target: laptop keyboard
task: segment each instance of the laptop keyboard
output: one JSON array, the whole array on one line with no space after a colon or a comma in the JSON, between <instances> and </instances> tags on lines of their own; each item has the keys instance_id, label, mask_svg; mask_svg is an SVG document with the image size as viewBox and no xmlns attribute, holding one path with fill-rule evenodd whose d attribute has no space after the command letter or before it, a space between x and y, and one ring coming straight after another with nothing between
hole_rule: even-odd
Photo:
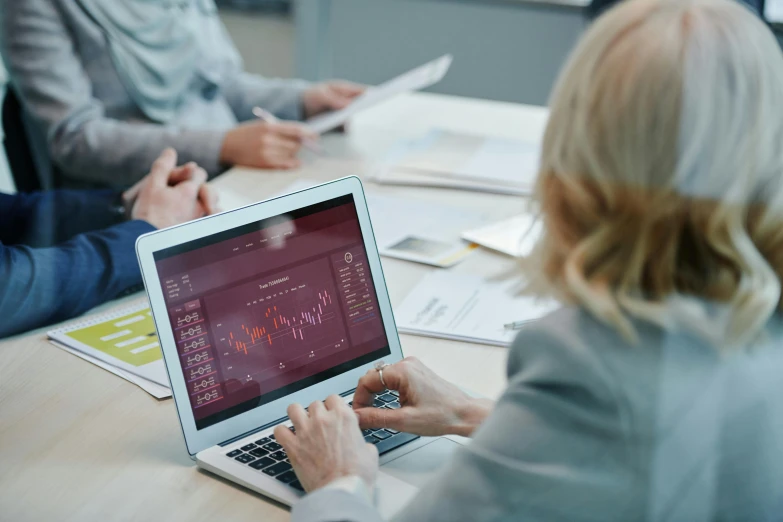
<instances>
[{"instance_id":1,"label":"laptop keyboard","mask_svg":"<svg viewBox=\"0 0 783 522\"><path fill-rule=\"evenodd\" d=\"M305 491L295 474L288 458L281 445L276 442L274 435L270 435L244 445L240 448L226 453L226 456L276 479L299 491ZM419 438L419 436L400 432L390 429L369 429L362 432L366 442L374 444L381 455ZM390 391L375 397L374 406L379 408L396 409L401 407L396 392ZM294 431L293 427L289 428Z\"/></svg>"},{"instance_id":2,"label":"laptop keyboard","mask_svg":"<svg viewBox=\"0 0 783 522\"><path fill-rule=\"evenodd\" d=\"M392 429L373 429L363 430L363 434L366 442L376 445L380 455L382 455L407 443L419 438L419 436L406 433L402 433ZM397 393L394 391L389 391L374 398L374 405L376 408L397 409L401 407Z\"/></svg>"}]
</instances>

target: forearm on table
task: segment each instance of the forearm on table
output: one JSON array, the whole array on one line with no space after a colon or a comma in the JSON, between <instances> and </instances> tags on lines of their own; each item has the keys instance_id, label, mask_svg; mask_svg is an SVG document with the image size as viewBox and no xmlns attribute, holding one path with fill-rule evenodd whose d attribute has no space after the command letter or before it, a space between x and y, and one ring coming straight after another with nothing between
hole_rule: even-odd
<instances>
[{"instance_id":1,"label":"forearm on table","mask_svg":"<svg viewBox=\"0 0 783 522\"><path fill-rule=\"evenodd\" d=\"M64 122L50 138L50 152L54 161L71 177L108 186L126 187L136 182L149 172L151 165L165 148L172 147L178 152L180 164L195 161L211 176L219 174L223 169L219 154L225 137L225 132L220 130L180 130L156 124L130 123L104 118L97 118L75 125Z\"/></svg>"},{"instance_id":2,"label":"forearm on table","mask_svg":"<svg viewBox=\"0 0 783 522\"><path fill-rule=\"evenodd\" d=\"M49 247L70 239L79 234L110 227L123 221L124 216L119 205L119 193L111 190L57 190L31 193L22 193L11 196L0 195L0 204L7 208L0 208L0 222L7 223L13 222L14 226L0 230L0 240L7 245L22 244L32 247Z\"/></svg>"},{"instance_id":3,"label":"forearm on table","mask_svg":"<svg viewBox=\"0 0 783 522\"><path fill-rule=\"evenodd\" d=\"M142 282L135 254L135 241L140 235L155 230L150 224L142 221L131 221L114 226L102 231L79 235L70 241L53 248L11 247L0 245L0 281L7 282L0 289L0 337L36 328L76 316L101 303L119 296Z\"/></svg>"}]
</instances>

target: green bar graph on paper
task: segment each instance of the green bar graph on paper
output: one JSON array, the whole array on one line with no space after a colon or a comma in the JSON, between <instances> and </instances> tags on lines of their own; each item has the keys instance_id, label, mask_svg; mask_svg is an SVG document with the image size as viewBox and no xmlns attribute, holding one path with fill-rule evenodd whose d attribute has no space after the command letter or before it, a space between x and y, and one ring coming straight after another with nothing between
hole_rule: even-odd
<instances>
[{"instance_id":1,"label":"green bar graph on paper","mask_svg":"<svg viewBox=\"0 0 783 522\"><path fill-rule=\"evenodd\" d=\"M138 311L68 332L67 336L119 360L137 367L162 359L162 355L152 316L149 307Z\"/></svg>"}]
</instances>

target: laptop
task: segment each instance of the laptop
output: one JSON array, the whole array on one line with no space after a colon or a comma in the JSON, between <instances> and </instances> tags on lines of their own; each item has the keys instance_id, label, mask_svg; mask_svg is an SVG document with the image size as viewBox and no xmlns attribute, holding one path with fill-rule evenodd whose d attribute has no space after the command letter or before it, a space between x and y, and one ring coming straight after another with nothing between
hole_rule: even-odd
<instances>
[{"instance_id":1,"label":"laptop","mask_svg":"<svg viewBox=\"0 0 783 522\"><path fill-rule=\"evenodd\" d=\"M285 412L291 403L306 405L338 393L350 405L358 380L379 361L394 363L403 357L361 182L355 176L347 178L142 236L137 242L137 252L187 450L199 467L289 506L305 493L282 447L274 440L273 429L280 424L291 426ZM379 448L381 466L376 488L376 503L384 516L392 516L424 485L465 439L458 437L425 438L392 430L364 430L365 439ZM399 399L392 391L377 396L373 407L399 409Z\"/></svg>"}]
</instances>

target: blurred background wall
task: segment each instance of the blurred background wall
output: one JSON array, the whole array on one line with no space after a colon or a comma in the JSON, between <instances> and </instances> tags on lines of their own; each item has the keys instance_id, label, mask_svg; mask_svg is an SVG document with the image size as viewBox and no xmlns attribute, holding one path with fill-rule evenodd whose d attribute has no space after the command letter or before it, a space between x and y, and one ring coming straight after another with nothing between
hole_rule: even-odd
<instances>
[{"instance_id":1,"label":"blurred background wall","mask_svg":"<svg viewBox=\"0 0 783 522\"><path fill-rule=\"evenodd\" d=\"M523 103L545 105L558 72L573 46L587 26L586 9L591 0L219 0L225 21L241 52L250 71L272 76L296 76L311 80L343 78L370 84L379 82L448 52L454 54L455 61L447 77L432 89L436 92ZM766 0L767 18L778 25L783 19L783 0Z\"/></svg>"},{"instance_id":2,"label":"blurred background wall","mask_svg":"<svg viewBox=\"0 0 783 522\"><path fill-rule=\"evenodd\" d=\"M546 103L551 87L562 64L586 25L584 9L589 0L296 0L295 5L297 60L297 75L309 79L341 77L367 83L375 83L446 53L453 53L455 60L449 75L433 89L442 93L542 105Z\"/></svg>"},{"instance_id":3,"label":"blurred background wall","mask_svg":"<svg viewBox=\"0 0 783 522\"><path fill-rule=\"evenodd\" d=\"M222 9L221 17L244 58L246 68L249 72L276 77L293 77L295 73L295 44L296 34L291 2L283 0L224 0L216 2ZM320 0L309 0L315 4Z\"/></svg>"},{"instance_id":4,"label":"blurred background wall","mask_svg":"<svg viewBox=\"0 0 783 522\"><path fill-rule=\"evenodd\" d=\"M290 3L279 0L222 0L223 18L238 46L250 71L273 76L296 76L311 80L343 78L365 83L377 83L446 53L455 54L455 62L447 78L434 88L437 92L525 103L544 104L560 66L585 26L584 7L588 0L295 0Z\"/></svg>"}]
</instances>

